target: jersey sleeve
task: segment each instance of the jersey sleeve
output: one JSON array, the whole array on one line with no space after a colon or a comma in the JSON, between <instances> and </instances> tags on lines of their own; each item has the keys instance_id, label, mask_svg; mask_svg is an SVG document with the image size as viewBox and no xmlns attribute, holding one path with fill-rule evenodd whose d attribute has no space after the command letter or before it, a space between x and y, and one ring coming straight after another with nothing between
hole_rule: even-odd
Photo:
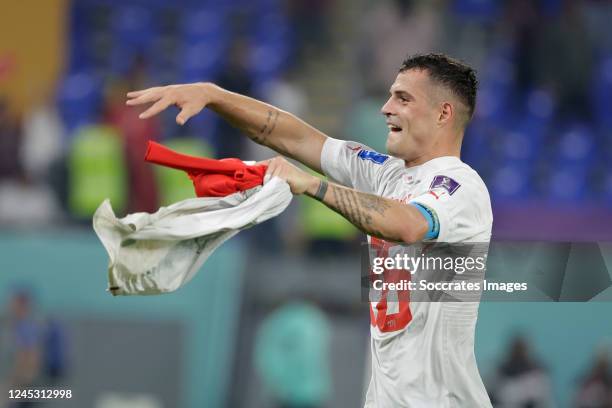
<instances>
[{"instance_id":1,"label":"jersey sleeve","mask_svg":"<svg viewBox=\"0 0 612 408\"><path fill-rule=\"evenodd\" d=\"M431 210L439 226L439 232L435 242L458 242L462 241L489 242L492 220L489 196L485 186L477 175L473 176L466 172L445 174L438 174L429 179L429 190L409 201L414 204L419 204Z\"/></svg>"},{"instance_id":2,"label":"jersey sleeve","mask_svg":"<svg viewBox=\"0 0 612 408\"><path fill-rule=\"evenodd\" d=\"M381 185L388 177L389 171L396 159L390 156L376 152L365 146L359 143L328 138L323 147L321 155L321 166L324 173L332 180L342 185L362 191L372 193L378 193Z\"/></svg>"}]
</instances>

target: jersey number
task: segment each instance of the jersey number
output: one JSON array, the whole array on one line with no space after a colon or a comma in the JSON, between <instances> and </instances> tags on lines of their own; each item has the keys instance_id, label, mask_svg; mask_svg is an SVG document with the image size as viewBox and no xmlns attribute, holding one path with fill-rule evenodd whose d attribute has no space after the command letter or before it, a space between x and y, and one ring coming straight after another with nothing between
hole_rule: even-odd
<instances>
[{"instance_id":1,"label":"jersey number","mask_svg":"<svg viewBox=\"0 0 612 408\"><path fill-rule=\"evenodd\" d=\"M396 291L382 290L377 292L380 297L377 302L370 302L370 309L371 325L378 327L381 332L392 332L401 330L407 326L412 319L412 314L410 308L410 294L408 290ZM378 238L372 237L370 243L371 248L375 251L375 257L386 258L395 256L394 248L401 249L400 245L387 242ZM399 283L401 280L410 279L411 275L408 271L397 269L385 269L382 274L371 275L374 279L378 279L382 276L385 283Z\"/></svg>"}]
</instances>

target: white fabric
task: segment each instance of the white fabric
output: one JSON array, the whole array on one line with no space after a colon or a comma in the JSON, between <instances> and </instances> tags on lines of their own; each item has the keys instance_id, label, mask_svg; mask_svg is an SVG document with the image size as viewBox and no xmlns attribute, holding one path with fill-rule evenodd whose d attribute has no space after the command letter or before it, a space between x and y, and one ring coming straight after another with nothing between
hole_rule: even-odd
<instances>
[{"instance_id":1,"label":"white fabric","mask_svg":"<svg viewBox=\"0 0 612 408\"><path fill-rule=\"evenodd\" d=\"M478 302L420 302L410 301L409 308L412 318L408 324L398 330L382 332L378 326L371 324L372 375L365 403L365 408L478 407L490 407L491 404L479 374L474 354L474 334L478 311ZM322 169L332 179L346 186L403 202L418 202L432 209L441 224L437 242L458 243L468 242L489 243L492 225L492 214L489 195L485 185L476 172L456 157L440 157L418 166L406 168L403 160L391 157L360 155L360 151L369 149L357 143L328 139L323 148L321 159ZM460 185L455 190L433 185L437 177L447 177ZM399 315L400 307L388 295L387 316ZM410 256L420 253L420 243L402 249ZM376 302L371 302L371 313L377 317Z\"/></svg>"},{"instance_id":2,"label":"white fabric","mask_svg":"<svg viewBox=\"0 0 612 408\"><path fill-rule=\"evenodd\" d=\"M134 213L120 219L115 217L109 201L105 200L94 214L93 225L110 258L108 270L109 289L113 295L149 295L175 291L193 278L207 258L224 242L242 230L267 220L281 213L289 204L292 198L289 186L284 180L274 177L261 186L221 198L192 198L161 208L155 213Z\"/></svg>"}]
</instances>

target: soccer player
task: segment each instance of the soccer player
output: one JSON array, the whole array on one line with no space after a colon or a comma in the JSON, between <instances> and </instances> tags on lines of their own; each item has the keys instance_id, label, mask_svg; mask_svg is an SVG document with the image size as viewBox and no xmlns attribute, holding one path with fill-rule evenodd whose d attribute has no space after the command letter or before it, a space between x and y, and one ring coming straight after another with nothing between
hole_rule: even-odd
<instances>
[{"instance_id":1,"label":"soccer player","mask_svg":"<svg viewBox=\"0 0 612 408\"><path fill-rule=\"evenodd\" d=\"M331 138L292 115L262 102L227 91L209 83L163 86L128 93L128 105L153 104L139 116L145 120L174 104L181 109L175 121L181 125L206 107L246 133L251 139L326 175L336 183L323 181L299 169L280 156L269 161L268 173L286 180L294 194L305 194L318 200L345 217L366 234L371 244L399 243L414 247L423 242L488 242L491 234L492 216L488 191L477 173L459 159L465 129L473 115L476 100L477 80L473 69L445 55L429 54L410 57L404 61L390 90L390 97L382 108L389 130L386 144L389 155L378 153L358 143ZM372 375L365 403L366 408L433 407L491 407L490 402L478 371L474 355L474 334L479 302L411 302L407 299L391 302L384 297L370 304L371 329Z\"/></svg>"}]
</instances>

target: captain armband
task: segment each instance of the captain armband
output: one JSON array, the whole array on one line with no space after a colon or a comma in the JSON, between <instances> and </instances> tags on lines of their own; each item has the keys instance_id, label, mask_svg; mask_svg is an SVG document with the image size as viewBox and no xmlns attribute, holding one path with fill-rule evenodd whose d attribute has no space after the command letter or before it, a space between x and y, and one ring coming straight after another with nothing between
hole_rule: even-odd
<instances>
[{"instance_id":1,"label":"captain armband","mask_svg":"<svg viewBox=\"0 0 612 408\"><path fill-rule=\"evenodd\" d=\"M426 206L422 204L415 202L410 202L409 204L413 205L423 216L426 220L428 224L428 229L424 239L429 240L436 239L439 234L440 226L438 218L436 214L433 210Z\"/></svg>"}]
</instances>

